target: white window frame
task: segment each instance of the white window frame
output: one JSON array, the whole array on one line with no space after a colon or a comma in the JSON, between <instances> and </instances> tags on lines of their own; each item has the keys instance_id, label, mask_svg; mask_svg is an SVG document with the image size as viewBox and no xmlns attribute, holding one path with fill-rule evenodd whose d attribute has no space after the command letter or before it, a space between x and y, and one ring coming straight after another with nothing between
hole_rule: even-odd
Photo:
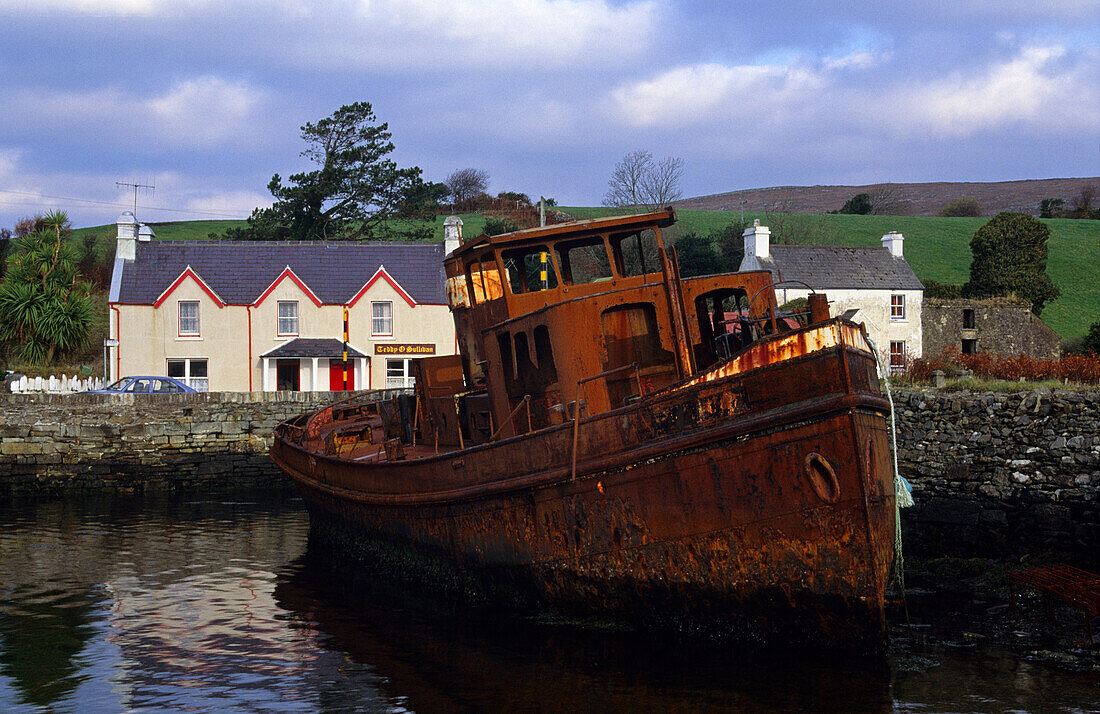
<instances>
[{"instance_id":1,"label":"white window frame","mask_svg":"<svg viewBox=\"0 0 1100 714\"><path fill-rule=\"evenodd\" d=\"M299 302L295 300L281 300L277 302L277 337L297 337L300 333L300 323ZM293 315L284 315L283 310L284 306L293 306ZM293 330L284 330L284 320L288 321L293 320Z\"/></svg>"},{"instance_id":2,"label":"white window frame","mask_svg":"<svg viewBox=\"0 0 1100 714\"><path fill-rule=\"evenodd\" d=\"M167 358L165 374L180 381L199 392L205 392L209 391L209 360L205 357L201 358ZM171 374L167 364L173 362L184 362L184 374L181 376L176 376ZM192 370L192 363L202 362L207 364L206 376L194 376L191 374Z\"/></svg>"},{"instance_id":3,"label":"white window frame","mask_svg":"<svg viewBox=\"0 0 1100 714\"><path fill-rule=\"evenodd\" d=\"M905 366L906 350L906 341L890 341L889 345L890 353L890 371L897 371L904 370ZM895 363L895 358L899 359Z\"/></svg>"},{"instance_id":4,"label":"white window frame","mask_svg":"<svg viewBox=\"0 0 1100 714\"><path fill-rule=\"evenodd\" d=\"M177 302L177 336L183 338L197 338L201 337L201 306L199 300L181 300ZM182 313L184 305L194 305L195 309L194 317L190 316L184 317ZM185 332L183 328L183 322L185 319L189 320L194 319L195 323L195 330Z\"/></svg>"},{"instance_id":5,"label":"white window frame","mask_svg":"<svg viewBox=\"0 0 1100 714\"><path fill-rule=\"evenodd\" d=\"M891 294L890 315L891 320L906 320L906 302L904 294Z\"/></svg>"},{"instance_id":6,"label":"white window frame","mask_svg":"<svg viewBox=\"0 0 1100 714\"><path fill-rule=\"evenodd\" d=\"M413 374L412 364L412 360L407 358L387 358L385 365L385 388L390 389L411 388L415 386L415 378ZM401 375L391 374L391 368L398 365L399 362Z\"/></svg>"},{"instance_id":7,"label":"white window frame","mask_svg":"<svg viewBox=\"0 0 1100 714\"><path fill-rule=\"evenodd\" d=\"M393 301L371 301L371 337L394 337L393 324ZM387 307L388 315L378 315L375 309L383 306ZM385 330L388 323L388 331ZM377 329L380 327L384 329Z\"/></svg>"}]
</instances>

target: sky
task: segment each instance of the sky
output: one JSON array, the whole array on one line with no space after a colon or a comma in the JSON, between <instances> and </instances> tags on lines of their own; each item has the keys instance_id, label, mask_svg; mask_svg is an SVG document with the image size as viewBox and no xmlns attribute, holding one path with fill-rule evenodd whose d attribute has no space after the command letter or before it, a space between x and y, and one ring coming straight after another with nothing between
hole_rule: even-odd
<instances>
[{"instance_id":1,"label":"sky","mask_svg":"<svg viewBox=\"0 0 1100 714\"><path fill-rule=\"evenodd\" d=\"M399 166L419 165L426 180L442 181L456 169L471 167L489 172L491 193L516 191L555 198L560 205L599 205L616 162L637 149L684 159L684 197L766 186L937 181L987 181L1100 175L1100 0L933 0L705 2L638 0L0 0L0 228L44 210L65 209L77 226L111 223L134 201L134 191L115 182L155 185L137 192L137 218L144 222L247 217L254 207L271 204L266 187L271 177L309 169L299 128L357 100L370 102L379 121L388 123Z\"/></svg>"}]
</instances>

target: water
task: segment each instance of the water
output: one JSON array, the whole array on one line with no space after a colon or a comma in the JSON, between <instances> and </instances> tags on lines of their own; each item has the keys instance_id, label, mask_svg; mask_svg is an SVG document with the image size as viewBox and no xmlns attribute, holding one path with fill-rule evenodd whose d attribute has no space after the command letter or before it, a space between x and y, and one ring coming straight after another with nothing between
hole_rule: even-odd
<instances>
[{"instance_id":1,"label":"water","mask_svg":"<svg viewBox=\"0 0 1100 714\"><path fill-rule=\"evenodd\" d=\"M365 712L558 711L699 712L703 711L846 712L1096 712L1100 689L1095 672L1064 671L996 647L959 648L933 644L895 648L893 674L887 678L828 662L792 662L739 657L725 648L668 641L601 622L469 612L385 579L338 563L308 548L308 517L298 500L259 501L117 499L53 501L0 508L0 711L361 711Z\"/></svg>"}]
</instances>

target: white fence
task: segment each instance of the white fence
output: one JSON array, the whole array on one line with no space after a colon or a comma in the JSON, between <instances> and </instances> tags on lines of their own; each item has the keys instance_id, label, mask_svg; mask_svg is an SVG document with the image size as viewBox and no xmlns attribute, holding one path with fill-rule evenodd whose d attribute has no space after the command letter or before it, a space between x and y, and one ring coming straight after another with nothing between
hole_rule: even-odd
<instances>
[{"instance_id":1,"label":"white fence","mask_svg":"<svg viewBox=\"0 0 1100 714\"><path fill-rule=\"evenodd\" d=\"M104 385L103 379L98 377L89 377L85 379L81 379L75 376L70 377L63 375L61 377L51 376L47 378L22 376L20 379L10 382L11 393L53 393L62 394L79 392L94 389L101 389Z\"/></svg>"}]
</instances>

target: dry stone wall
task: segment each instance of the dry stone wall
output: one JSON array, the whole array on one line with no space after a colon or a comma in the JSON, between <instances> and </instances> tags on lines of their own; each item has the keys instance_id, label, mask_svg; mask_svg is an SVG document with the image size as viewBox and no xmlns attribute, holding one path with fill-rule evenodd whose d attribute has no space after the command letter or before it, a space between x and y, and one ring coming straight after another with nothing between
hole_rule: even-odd
<instances>
[{"instance_id":1,"label":"dry stone wall","mask_svg":"<svg viewBox=\"0 0 1100 714\"><path fill-rule=\"evenodd\" d=\"M333 393L278 392L274 393L218 393L166 395L0 395L0 496L8 495L102 491L136 492L193 489L261 488L288 487L288 481L267 457L274 427L283 420L334 401Z\"/></svg>"},{"instance_id":2,"label":"dry stone wall","mask_svg":"<svg viewBox=\"0 0 1100 714\"><path fill-rule=\"evenodd\" d=\"M907 549L927 555L974 555L1007 557L1052 552L1071 555L1095 565L1100 533L1100 393L1041 389L1016 393L971 393L905 392L895 395L900 472L914 485L915 506L903 512L903 528Z\"/></svg>"}]
</instances>

